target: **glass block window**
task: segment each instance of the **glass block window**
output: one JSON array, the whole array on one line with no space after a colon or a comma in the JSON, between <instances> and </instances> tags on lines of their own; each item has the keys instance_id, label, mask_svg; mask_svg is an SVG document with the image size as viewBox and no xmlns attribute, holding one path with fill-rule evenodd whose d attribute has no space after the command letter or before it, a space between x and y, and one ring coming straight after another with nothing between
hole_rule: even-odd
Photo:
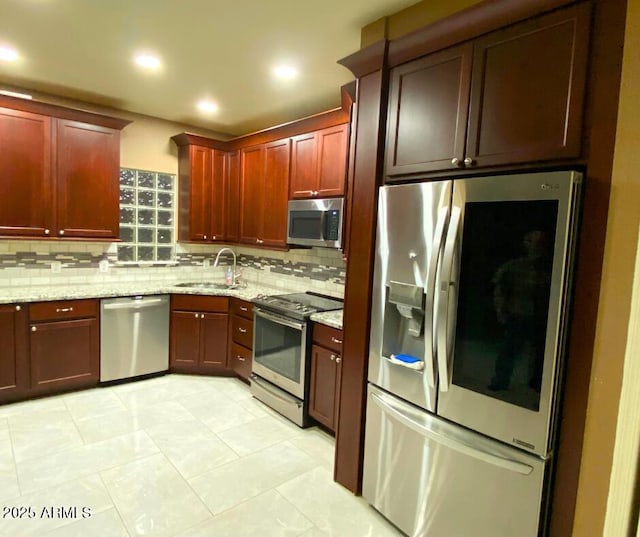
<instances>
[{"instance_id":1,"label":"glass block window","mask_svg":"<svg viewBox=\"0 0 640 537\"><path fill-rule=\"evenodd\" d=\"M125 168L120 169L120 238L122 242L118 244L118 262L152 262L173 261L175 257L175 191L176 175Z\"/></svg>"}]
</instances>

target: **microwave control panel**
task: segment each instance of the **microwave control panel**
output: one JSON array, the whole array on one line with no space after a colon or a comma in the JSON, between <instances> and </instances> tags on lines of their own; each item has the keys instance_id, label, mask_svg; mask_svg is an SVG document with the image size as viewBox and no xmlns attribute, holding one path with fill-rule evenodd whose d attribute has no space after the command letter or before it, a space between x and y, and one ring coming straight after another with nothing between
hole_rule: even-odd
<instances>
[{"instance_id":1,"label":"microwave control panel","mask_svg":"<svg viewBox=\"0 0 640 537\"><path fill-rule=\"evenodd\" d=\"M340 210L330 210L326 212L325 223L325 231L324 235L325 240L330 240L337 241L339 238L339 236Z\"/></svg>"}]
</instances>

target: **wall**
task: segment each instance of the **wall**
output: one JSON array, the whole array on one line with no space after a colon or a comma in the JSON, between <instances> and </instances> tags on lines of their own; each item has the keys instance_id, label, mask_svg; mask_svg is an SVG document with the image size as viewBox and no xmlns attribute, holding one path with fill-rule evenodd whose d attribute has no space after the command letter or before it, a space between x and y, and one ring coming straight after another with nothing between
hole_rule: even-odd
<instances>
[{"instance_id":1,"label":"wall","mask_svg":"<svg viewBox=\"0 0 640 537\"><path fill-rule=\"evenodd\" d=\"M640 224L640 153L638 149L640 126L640 108L637 103L640 98L640 2L632 0L627 3L627 21L612 182L603 271L589 398L574 529L574 537L590 537L601 535L608 493L618 408L622 381L633 280L634 262L638 245L637 229Z\"/></svg>"},{"instance_id":2,"label":"wall","mask_svg":"<svg viewBox=\"0 0 640 537\"><path fill-rule=\"evenodd\" d=\"M38 241L0 241L0 297L12 287L32 285L89 285L135 281L159 280L168 282L224 279L225 267L232 263L232 255L221 255L221 267L213 268L213 262L221 245L177 245L177 262L170 265L119 265L115 263L115 244L72 242L67 243ZM340 251L322 248L302 249L284 252L232 246L236 252L242 278L247 282L276 287L288 292L312 290L333 296L342 297L344 293L345 267ZM102 260L109 260L109 271L105 273L100 271L99 265ZM56 261L62 264L60 272L52 272L51 263ZM202 266L208 260L209 267Z\"/></svg>"},{"instance_id":3,"label":"wall","mask_svg":"<svg viewBox=\"0 0 640 537\"><path fill-rule=\"evenodd\" d=\"M423 0L403 10L374 22L364 27L361 32L361 49L386 37L390 40L398 38L422 27L437 21L480 2L476 0Z\"/></svg>"}]
</instances>

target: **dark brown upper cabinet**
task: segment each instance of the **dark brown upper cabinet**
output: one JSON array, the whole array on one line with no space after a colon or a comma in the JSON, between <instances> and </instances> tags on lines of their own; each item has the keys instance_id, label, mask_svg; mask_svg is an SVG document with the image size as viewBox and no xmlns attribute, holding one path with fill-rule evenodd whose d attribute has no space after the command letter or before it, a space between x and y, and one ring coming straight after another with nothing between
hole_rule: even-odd
<instances>
[{"instance_id":1,"label":"dark brown upper cabinet","mask_svg":"<svg viewBox=\"0 0 640 537\"><path fill-rule=\"evenodd\" d=\"M497 166L577 158L581 156L581 138L590 20L589 4L578 4L486 35L471 42L447 49L399 66L391 70L386 163L387 177L464 168Z\"/></svg>"},{"instance_id":2,"label":"dark brown upper cabinet","mask_svg":"<svg viewBox=\"0 0 640 537\"><path fill-rule=\"evenodd\" d=\"M56 184L57 234L62 237L81 237L101 239L114 239L119 237L119 155L120 148L119 131L113 129L66 120L58 120L56 138Z\"/></svg>"},{"instance_id":3,"label":"dark brown upper cabinet","mask_svg":"<svg viewBox=\"0 0 640 537\"><path fill-rule=\"evenodd\" d=\"M290 199L299 199L319 197L332 197L344 195L345 189L348 142L348 124L343 124L292 137L291 162Z\"/></svg>"},{"instance_id":4,"label":"dark brown upper cabinet","mask_svg":"<svg viewBox=\"0 0 640 537\"><path fill-rule=\"evenodd\" d=\"M227 184L228 180L227 165L227 156L224 151L193 145L184 145L179 148L179 199L180 207L178 220L179 240L194 242L218 242L226 240L227 214Z\"/></svg>"},{"instance_id":5,"label":"dark brown upper cabinet","mask_svg":"<svg viewBox=\"0 0 640 537\"><path fill-rule=\"evenodd\" d=\"M121 119L30 101L0 96L0 169L2 173L0 188L0 236L32 238L83 238L95 240L113 240L119 237L119 174L120 130L130 122Z\"/></svg>"},{"instance_id":6,"label":"dark brown upper cabinet","mask_svg":"<svg viewBox=\"0 0 640 537\"><path fill-rule=\"evenodd\" d=\"M287 208L289 185L289 174L291 147L289 138L242 149L240 155L240 242L261 246L281 248L286 247Z\"/></svg>"}]
</instances>

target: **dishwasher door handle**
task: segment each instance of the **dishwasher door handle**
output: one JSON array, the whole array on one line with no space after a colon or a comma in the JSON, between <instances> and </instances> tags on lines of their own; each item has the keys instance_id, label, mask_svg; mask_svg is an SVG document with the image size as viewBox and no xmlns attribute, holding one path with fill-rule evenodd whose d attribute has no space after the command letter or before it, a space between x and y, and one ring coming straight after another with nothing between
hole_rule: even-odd
<instances>
[{"instance_id":1,"label":"dishwasher door handle","mask_svg":"<svg viewBox=\"0 0 640 537\"><path fill-rule=\"evenodd\" d=\"M133 300L125 302L117 302L109 304L104 304L103 307L104 310L134 310L149 307L151 307L165 303L167 301L163 299L149 299L147 300Z\"/></svg>"}]
</instances>

